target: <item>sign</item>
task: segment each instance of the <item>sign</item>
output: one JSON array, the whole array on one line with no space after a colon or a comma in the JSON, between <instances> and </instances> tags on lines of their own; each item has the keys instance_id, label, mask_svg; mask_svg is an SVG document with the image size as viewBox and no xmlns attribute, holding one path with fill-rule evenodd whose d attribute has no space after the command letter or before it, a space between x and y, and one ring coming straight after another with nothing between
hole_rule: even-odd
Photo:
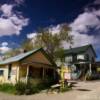
<instances>
[{"instance_id":1,"label":"sign","mask_svg":"<svg viewBox=\"0 0 100 100\"><path fill-rule=\"evenodd\" d=\"M71 77L70 73L64 73L64 79L71 79Z\"/></svg>"}]
</instances>

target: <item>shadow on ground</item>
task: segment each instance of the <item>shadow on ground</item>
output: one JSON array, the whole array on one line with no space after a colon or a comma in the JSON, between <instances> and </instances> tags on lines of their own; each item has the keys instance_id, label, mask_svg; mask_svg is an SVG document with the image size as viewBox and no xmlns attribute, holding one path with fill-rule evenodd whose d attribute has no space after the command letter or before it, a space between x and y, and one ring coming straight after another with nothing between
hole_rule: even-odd
<instances>
[{"instance_id":1,"label":"shadow on ground","mask_svg":"<svg viewBox=\"0 0 100 100\"><path fill-rule=\"evenodd\" d=\"M76 89L79 91L90 91L92 90L86 89Z\"/></svg>"}]
</instances>

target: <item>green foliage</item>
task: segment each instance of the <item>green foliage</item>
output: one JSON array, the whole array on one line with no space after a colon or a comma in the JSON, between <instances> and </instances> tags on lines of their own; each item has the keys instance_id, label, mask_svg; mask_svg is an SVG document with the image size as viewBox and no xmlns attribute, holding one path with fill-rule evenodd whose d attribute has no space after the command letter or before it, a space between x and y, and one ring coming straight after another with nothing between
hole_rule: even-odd
<instances>
[{"instance_id":1,"label":"green foliage","mask_svg":"<svg viewBox=\"0 0 100 100\"><path fill-rule=\"evenodd\" d=\"M33 49L33 47L34 49L33 44L31 39L27 39L23 41L21 45L21 48L26 51L29 51Z\"/></svg>"},{"instance_id":2,"label":"green foliage","mask_svg":"<svg viewBox=\"0 0 100 100\"><path fill-rule=\"evenodd\" d=\"M16 92L16 94L21 95L26 94L26 95L38 93L42 90L47 89L49 87L50 87L51 82L49 85L48 82L38 83L39 84L34 84L30 82L26 83L28 84L22 82L18 82L18 84L17 82L15 86Z\"/></svg>"},{"instance_id":3,"label":"green foliage","mask_svg":"<svg viewBox=\"0 0 100 100\"><path fill-rule=\"evenodd\" d=\"M91 74L88 70L85 76L85 80L92 80L92 72Z\"/></svg>"},{"instance_id":4,"label":"green foliage","mask_svg":"<svg viewBox=\"0 0 100 100\"><path fill-rule=\"evenodd\" d=\"M26 89L26 84L22 82L19 82L15 84L16 93L22 95L20 94L24 94Z\"/></svg>"},{"instance_id":5,"label":"green foliage","mask_svg":"<svg viewBox=\"0 0 100 100\"><path fill-rule=\"evenodd\" d=\"M15 93L15 89L14 85L6 83L4 84L0 84L0 91L8 93L13 93L14 94Z\"/></svg>"},{"instance_id":6,"label":"green foliage","mask_svg":"<svg viewBox=\"0 0 100 100\"><path fill-rule=\"evenodd\" d=\"M52 34L52 31L51 33L49 28L42 29L38 31L40 32L38 32L39 34L38 33L35 41L35 45L40 45L41 47L45 47L47 52L52 56L50 57L56 58L55 52L64 47L62 47L62 42L65 41L71 44L72 44L73 36L72 36L68 33L70 29L67 24L63 24L62 23L61 28L59 33Z\"/></svg>"},{"instance_id":7,"label":"green foliage","mask_svg":"<svg viewBox=\"0 0 100 100\"><path fill-rule=\"evenodd\" d=\"M65 87L60 89L60 92L64 92L68 91L72 89L72 87L66 86Z\"/></svg>"}]
</instances>

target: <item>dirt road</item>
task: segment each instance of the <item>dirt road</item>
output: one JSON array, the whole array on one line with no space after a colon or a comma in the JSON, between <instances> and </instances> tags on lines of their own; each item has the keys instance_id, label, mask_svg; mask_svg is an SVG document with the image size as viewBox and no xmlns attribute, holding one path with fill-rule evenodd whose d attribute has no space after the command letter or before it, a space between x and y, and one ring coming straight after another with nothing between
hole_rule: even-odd
<instances>
[{"instance_id":1,"label":"dirt road","mask_svg":"<svg viewBox=\"0 0 100 100\"><path fill-rule=\"evenodd\" d=\"M76 86L72 88L74 89L65 93L54 94L50 94L42 93L28 96L22 95L24 96L16 96L3 93L0 93L0 100L100 100L100 81L93 81L89 82L78 82L78 83L74 85Z\"/></svg>"}]
</instances>

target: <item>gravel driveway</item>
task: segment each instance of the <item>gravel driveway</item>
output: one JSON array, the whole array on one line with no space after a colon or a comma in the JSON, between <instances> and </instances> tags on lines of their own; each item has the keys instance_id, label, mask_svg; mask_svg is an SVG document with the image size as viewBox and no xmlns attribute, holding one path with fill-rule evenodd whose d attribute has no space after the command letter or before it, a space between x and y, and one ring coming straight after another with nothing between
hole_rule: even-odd
<instances>
[{"instance_id":1,"label":"gravel driveway","mask_svg":"<svg viewBox=\"0 0 100 100\"><path fill-rule=\"evenodd\" d=\"M48 94L42 93L28 96L22 95L24 96L17 96L1 93L0 94L0 100L100 100L100 81L93 81L89 82L78 82L77 85L76 83L74 88L73 86L73 90L65 93L55 94Z\"/></svg>"}]
</instances>

